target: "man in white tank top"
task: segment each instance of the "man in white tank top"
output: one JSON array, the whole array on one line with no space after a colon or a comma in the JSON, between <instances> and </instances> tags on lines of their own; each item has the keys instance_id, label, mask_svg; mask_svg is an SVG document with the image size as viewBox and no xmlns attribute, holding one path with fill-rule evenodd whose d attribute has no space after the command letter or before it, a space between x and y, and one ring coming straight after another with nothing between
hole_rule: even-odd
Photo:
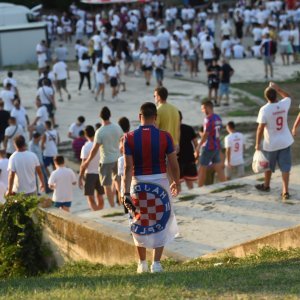
<instances>
[{"instance_id":1,"label":"man in white tank top","mask_svg":"<svg viewBox=\"0 0 300 300\"><path fill-rule=\"evenodd\" d=\"M58 132L54 129L52 129L52 125L51 121L46 121L45 124L45 128L46 130L42 137L41 142L41 146L43 151L44 165L47 171L49 177L49 172L48 168L51 164L54 170L55 168L53 159L56 155L57 157L58 151L59 137Z\"/></svg>"}]
</instances>

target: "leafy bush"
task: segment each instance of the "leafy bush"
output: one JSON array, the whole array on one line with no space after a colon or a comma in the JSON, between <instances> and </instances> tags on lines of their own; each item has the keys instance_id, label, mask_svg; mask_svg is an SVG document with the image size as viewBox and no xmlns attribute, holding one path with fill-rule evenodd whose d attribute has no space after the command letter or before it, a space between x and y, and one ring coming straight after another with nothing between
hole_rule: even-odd
<instances>
[{"instance_id":1,"label":"leafy bush","mask_svg":"<svg viewBox=\"0 0 300 300\"><path fill-rule=\"evenodd\" d=\"M36 196L31 196L27 197L22 194L12 196L8 197L6 203L0 207L0 277L23 276L33 276L39 274L47 269L46 255L46 248L42 242L42 232L39 218L37 216L37 210L39 202L39 198Z\"/></svg>"}]
</instances>

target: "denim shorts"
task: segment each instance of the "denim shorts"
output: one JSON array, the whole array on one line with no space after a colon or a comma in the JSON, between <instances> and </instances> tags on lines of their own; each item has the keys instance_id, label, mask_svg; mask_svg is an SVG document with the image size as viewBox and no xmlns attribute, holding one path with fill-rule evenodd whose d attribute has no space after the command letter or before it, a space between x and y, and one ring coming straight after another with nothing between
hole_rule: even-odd
<instances>
[{"instance_id":1,"label":"denim shorts","mask_svg":"<svg viewBox=\"0 0 300 300\"><path fill-rule=\"evenodd\" d=\"M200 165L203 166L207 166L211 163L216 164L221 162L220 155L220 150L212 150L202 149L200 155Z\"/></svg>"},{"instance_id":2,"label":"denim shorts","mask_svg":"<svg viewBox=\"0 0 300 300\"><path fill-rule=\"evenodd\" d=\"M270 166L270 170L273 172L275 172L276 164L277 162L281 172L287 173L290 172L291 168L292 161L291 156L291 150L290 145L289 147L279 150L268 152L270 151L264 151L265 154L269 161Z\"/></svg>"},{"instance_id":3,"label":"denim shorts","mask_svg":"<svg viewBox=\"0 0 300 300\"><path fill-rule=\"evenodd\" d=\"M230 91L229 88L229 83L220 83L219 91L219 95L221 96L224 95L228 95Z\"/></svg>"}]
</instances>

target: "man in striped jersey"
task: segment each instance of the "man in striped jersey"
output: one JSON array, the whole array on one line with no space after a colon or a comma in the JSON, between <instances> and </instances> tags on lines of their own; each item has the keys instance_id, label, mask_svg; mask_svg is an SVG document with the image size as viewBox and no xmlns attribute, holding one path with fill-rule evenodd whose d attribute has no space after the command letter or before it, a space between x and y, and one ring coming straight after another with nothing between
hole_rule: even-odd
<instances>
[{"instance_id":1,"label":"man in striped jersey","mask_svg":"<svg viewBox=\"0 0 300 300\"><path fill-rule=\"evenodd\" d=\"M222 121L219 115L214 113L213 103L210 101L202 103L201 108L202 111L206 116L204 120L204 133L201 138L201 140L196 150L195 156L198 157L200 152L200 163L198 183L199 187L203 186L206 178L206 172L207 168L211 163L214 164L214 168L218 176L219 181L221 182L225 181L224 169L223 168L220 157L221 146L220 141L220 131L222 127Z\"/></svg>"},{"instance_id":2,"label":"man in striped jersey","mask_svg":"<svg viewBox=\"0 0 300 300\"><path fill-rule=\"evenodd\" d=\"M171 202L172 195L176 196L180 188L179 175L179 168L176 154L172 138L170 134L155 127L155 123L157 115L157 110L155 104L150 102L145 102L141 107L139 116L141 124L139 128L125 135L124 144L125 153L124 166L125 172L123 180L124 192L123 201L125 206L131 213L133 217L133 221L131 225L131 230L138 253L139 257L139 261L137 271L139 273L147 272L148 268L146 258L146 248L150 248L154 250L153 261L151 268L151 273L163 271L160 261L165 244L173 240L178 232L177 225ZM170 186L166 173L167 171L166 161L168 159L169 175L172 181Z\"/></svg>"}]
</instances>

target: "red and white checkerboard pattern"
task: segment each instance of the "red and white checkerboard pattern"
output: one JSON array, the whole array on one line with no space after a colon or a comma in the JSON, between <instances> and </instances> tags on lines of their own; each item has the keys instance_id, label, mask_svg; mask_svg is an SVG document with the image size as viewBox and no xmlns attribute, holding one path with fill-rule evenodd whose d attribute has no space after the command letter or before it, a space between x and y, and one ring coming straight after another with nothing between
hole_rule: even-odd
<instances>
[{"instance_id":1,"label":"red and white checkerboard pattern","mask_svg":"<svg viewBox=\"0 0 300 300\"><path fill-rule=\"evenodd\" d=\"M155 194L144 192L140 192L133 195L132 198L134 204L137 208L133 222L139 225L144 226L154 226L162 217L164 213L165 208L160 198L158 198Z\"/></svg>"}]
</instances>

